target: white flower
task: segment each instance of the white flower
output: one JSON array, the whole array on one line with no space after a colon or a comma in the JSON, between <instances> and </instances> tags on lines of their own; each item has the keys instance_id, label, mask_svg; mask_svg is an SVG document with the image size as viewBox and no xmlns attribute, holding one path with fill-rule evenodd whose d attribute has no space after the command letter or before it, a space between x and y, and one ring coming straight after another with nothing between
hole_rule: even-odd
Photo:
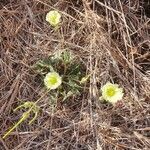
<instances>
[{"instance_id":1,"label":"white flower","mask_svg":"<svg viewBox=\"0 0 150 150\"><path fill-rule=\"evenodd\" d=\"M50 26L51 24L54 28L55 27L60 23L61 16L59 12L54 10L53 11L49 11L46 16L46 21L50 23Z\"/></svg>"},{"instance_id":2,"label":"white flower","mask_svg":"<svg viewBox=\"0 0 150 150\"><path fill-rule=\"evenodd\" d=\"M118 84L114 84L107 82L109 83L107 83L101 88L102 94L102 98L107 101L113 104L117 102L117 101L122 99L123 95L124 95L123 90L121 87L120 89Z\"/></svg>"},{"instance_id":3,"label":"white flower","mask_svg":"<svg viewBox=\"0 0 150 150\"><path fill-rule=\"evenodd\" d=\"M48 73L44 79L44 83L48 90L49 89L52 90L50 89L55 89L59 87L60 86L62 82L62 78L60 77L58 73L54 72L49 72L51 73Z\"/></svg>"}]
</instances>

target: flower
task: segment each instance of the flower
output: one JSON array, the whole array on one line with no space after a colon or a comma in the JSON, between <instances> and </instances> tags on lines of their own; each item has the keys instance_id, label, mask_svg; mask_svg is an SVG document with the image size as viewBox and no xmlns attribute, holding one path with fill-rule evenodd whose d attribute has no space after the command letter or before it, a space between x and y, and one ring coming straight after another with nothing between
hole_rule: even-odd
<instances>
[{"instance_id":1,"label":"flower","mask_svg":"<svg viewBox=\"0 0 150 150\"><path fill-rule=\"evenodd\" d=\"M123 95L124 95L123 90L121 87L120 89L118 84L114 84L107 82L109 83L107 83L101 88L102 94L102 98L107 101L113 104L117 102L117 101L122 99Z\"/></svg>"},{"instance_id":2,"label":"flower","mask_svg":"<svg viewBox=\"0 0 150 150\"><path fill-rule=\"evenodd\" d=\"M51 24L54 28L55 27L60 23L61 16L59 12L54 10L53 11L49 11L46 16L46 21L50 23L50 26Z\"/></svg>"},{"instance_id":3,"label":"flower","mask_svg":"<svg viewBox=\"0 0 150 150\"><path fill-rule=\"evenodd\" d=\"M50 89L55 89L59 87L60 86L62 82L62 78L60 77L58 73L54 72L51 72L47 74L46 75L44 79L44 83L48 90L49 89L52 90Z\"/></svg>"}]
</instances>

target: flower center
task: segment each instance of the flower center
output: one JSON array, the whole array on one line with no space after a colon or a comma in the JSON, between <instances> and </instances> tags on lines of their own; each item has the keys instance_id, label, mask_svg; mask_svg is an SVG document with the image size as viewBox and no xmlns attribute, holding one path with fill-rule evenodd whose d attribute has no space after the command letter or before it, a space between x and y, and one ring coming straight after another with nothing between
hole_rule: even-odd
<instances>
[{"instance_id":1,"label":"flower center","mask_svg":"<svg viewBox=\"0 0 150 150\"><path fill-rule=\"evenodd\" d=\"M55 11L54 13L51 17L50 15L50 20L53 24L57 24L58 16L58 15Z\"/></svg>"},{"instance_id":2,"label":"flower center","mask_svg":"<svg viewBox=\"0 0 150 150\"><path fill-rule=\"evenodd\" d=\"M57 83L57 78L55 77L50 77L49 79L49 83L53 85Z\"/></svg>"},{"instance_id":3,"label":"flower center","mask_svg":"<svg viewBox=\"0 0 150 150\"><path fill-rule=\"evenodd\" d=\"M108 89L107 90L107 95L111 97L115 95L115 89L114 88L110 88Z\"/></svg>"},{"instance_id":4,"label":"flower center","mask_svg":"<svg viewBox=\"0 0 150 150\"><path fill-rule=\"evenodd\" d=\"M51 19L51 20L54 24L56 21L56 16L52 16Z\"/></svg>"}]
</instances>

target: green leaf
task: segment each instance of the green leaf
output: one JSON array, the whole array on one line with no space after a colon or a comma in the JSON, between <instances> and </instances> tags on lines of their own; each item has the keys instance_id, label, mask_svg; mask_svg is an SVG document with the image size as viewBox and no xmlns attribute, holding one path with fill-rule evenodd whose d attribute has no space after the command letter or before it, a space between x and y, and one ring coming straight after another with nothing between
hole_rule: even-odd
<instances>
[{"instance_id":1,"label":"green leaf","mask_svg":"<svg viewBox=\"0 0 150 150\"><path fill-rule=\"evenodd\" d=\"M64 96L63 101L64 101L68 98L72 96L73 96L74 93L71 91L70 90L67 94L65 93L62 95Z\"/></svg>"}]
</instances>

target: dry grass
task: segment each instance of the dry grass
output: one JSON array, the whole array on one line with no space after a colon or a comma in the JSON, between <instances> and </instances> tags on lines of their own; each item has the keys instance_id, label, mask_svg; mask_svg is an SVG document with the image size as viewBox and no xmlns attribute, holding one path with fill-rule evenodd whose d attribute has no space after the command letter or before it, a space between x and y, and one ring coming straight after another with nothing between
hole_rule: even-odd
<instances>
[{"instance_id":1,"label":"dry grass","mask_svg":"<svg viewBox=\"0 0 150 150\"><path fill-rule=\"evenodd\" d=\"M97 150L150 150L150 11L150 4L149 0L131 0L127 1L123 0L90 0L92 1L84 0L0 0L0 85L0 137L18 120L22 112L14 114L12 110L24 101L34 101L43 96L38 103L42 110L37 120L30 126L25 122L16 129L8 138L4 139L0 138L0 150ZM42 84L37 75L32 68L36 61L49 55L58 50L68 48L83 60L87 67L87 73L93 72L90 80L89 91L84 90L81 96L61 103L56 112L53 115L50 110L48 94L43 97L44 91ZM108 81L118 83L124 88L125 94L122 104L114 107L110 105L100 103L98 99L100 87ZM56 9L60 11L63 17L61 28L54 32L50 26L46 23L45 18L46 13L51 9Z\"/></svg>"}]
</instances>

